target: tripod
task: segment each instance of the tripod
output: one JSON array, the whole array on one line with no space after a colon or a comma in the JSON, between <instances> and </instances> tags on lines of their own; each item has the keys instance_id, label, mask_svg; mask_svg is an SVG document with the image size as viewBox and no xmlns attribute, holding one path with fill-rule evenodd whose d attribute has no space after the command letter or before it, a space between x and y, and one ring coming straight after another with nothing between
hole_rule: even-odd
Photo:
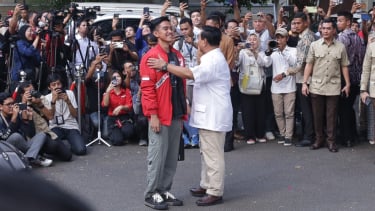
<instances>
[{"instance_id":1,"label":"tripod","mask_svg":"<svg viewBox=\"0 0 375 211\"><path fill-rule=\"evenodd\" d=\"M97 89L98 113L98 127L97 138L92 141L85 146L89 146L94 143L98 141L98 144L102 144L100 143L102 142L109 147L112 146L109 143L104 140L101 136L101 116L100 99L100 69L98 69L96 70L97 74L97 80L96 78L97 84Z\"/></svg>"}]
</instances>

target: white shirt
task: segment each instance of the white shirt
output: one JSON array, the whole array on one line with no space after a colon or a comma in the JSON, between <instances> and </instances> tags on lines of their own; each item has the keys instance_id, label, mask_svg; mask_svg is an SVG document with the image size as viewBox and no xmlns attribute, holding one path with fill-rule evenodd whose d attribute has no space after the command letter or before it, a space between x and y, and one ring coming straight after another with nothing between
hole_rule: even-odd
<instances>
[{"instance_id":1,"label":"white shirt","mask_svg":"<svg viewBox=\"0 0 375 211\"><path fill-rule=\"evenodd\" d=\"M51 129L55 127L58 127L66 129L75 129L79 130L78 122L77 122L76 118L72 116L69 110L67 103L61 99L60 99L56 101L55 108L54 118L53 119L49 121L49 126ZM73 92L69 90L65 90L72 105L76 110L78 106L76 102L75 97ZM48 109L51 109L52 93L51 93L47 95L46 95L43 101L44 106ZM62 116L64 120L64 124L57 125L56 118L56 117L60 117Z\"/></svg>"},{"instance_id":2,"label":"white shirt","mask_svg":"<svg viewBox=\"0 0 375 211\"><path fill-rule=\"evenodd\" d=\"M197 48L194 47L194 46L187 43L186 43L184 39L181 46L181 50L180 47L180 41L178 40L174 43L173 48L174 48L180 52L184 58L185 62L185 66L189 68L193 67L197 65ZM195 81L191 80L187 80L187 85L193 85ZM197 34L196 36L194 33L193 42L197 42L198 40Z\"/></svg>"},{"instance_id":3,"label":"white shirt","mask_svg":"<svg viewBox=\"0 0 375 211\"><path fill-rule=\"evenodd\" d=\"M79 50L77 45L77 48L75 58L75 66L81 65L84 61L85 59L86 64L84 64L88 69L89 65L87 65L88 62L98 54L98 46L96 42L89 40L89 38L87 37L82 37L78 34L75 36L79 46ZM88 57L86 57L87 51L89 45L91 46L89 50Z\"/></svg>"},{"instance_id":4,"label":"white shirt","mask_svg":"<svg viewBox=\"0 0 375 211\"><path fill-rule=\"evenodd\" d=\"M264 59L266 64L266 68L272 65L273 72L273 76L275 76L284 72L285 73L289 67L293 67L296 65L297 57L297 52L296 48L294 48L286 46L284 50L281 52L282 51L277 51L272 53L271 56L265 56ZM271 89L271 93L278 94L295 92L296 90L296 79L295 75L288 75L280 81L278 82L272 81Z\"/></svg>"},{"instance_id":5,"label":"white shirt","mask_svg":"<svg viewBox=\"0 0 375 211\"><path fill-rule=\"evenodd\" d=\"M190 125L197 128L220 132L232 131L232 121L233 115L230 93L231 84L230 83L230 74L229 67L224 56L219 48L217 48L206 53L202 56L200 65L191 68L194 78L193 101L190 121Z\"/></svg>"}]
</instances>

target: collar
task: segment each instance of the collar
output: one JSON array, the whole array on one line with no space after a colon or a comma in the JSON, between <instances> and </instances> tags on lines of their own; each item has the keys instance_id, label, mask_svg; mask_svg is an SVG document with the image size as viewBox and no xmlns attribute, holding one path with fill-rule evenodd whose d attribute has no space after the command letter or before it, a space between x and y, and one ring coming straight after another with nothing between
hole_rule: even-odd
<instances>
[{"instance_id":1,"label":"collar","mask_svg":"<svg viewBox=\"0 0 375 211\"><path fill-rule=\"evenodd\" d=\"M321 44L319 45L327 45L327 44L324 39L325 38L321 38L321 40L320 38L318 42ZM331 45L335 45L337 41L335 40L337 39L333 39Z\"/></svg>"},{"instance_id":2,"label":"collar","mask_svg":"<svg viewBox=\"0 0 375 211\"><path fill-rule=\"evenodd\" d=\"M77 40L87 39L87 37L83 37L79 34L77 32L76 37Z\"/></svg>"}]
</instances>

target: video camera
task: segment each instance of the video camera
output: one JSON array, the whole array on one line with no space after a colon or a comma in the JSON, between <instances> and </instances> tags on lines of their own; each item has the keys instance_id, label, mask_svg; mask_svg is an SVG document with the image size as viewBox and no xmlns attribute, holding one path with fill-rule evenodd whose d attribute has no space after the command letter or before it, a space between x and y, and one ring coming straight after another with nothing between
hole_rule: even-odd
<instances>
[{"instance_id":1,"label":"video camera","mask_svg":"<svg viewBox=\"0 0 375 211\"><path fill-rule=\"evenodd\" d=\"M70 8L72 8L72 16L73 20L87 20L96 19L97 15L97 11L98 13L100 10L100 6L86 7L82 7L82 9L78 9L79 6L80 5L74 2L71 2L70 4Z\"/></svg>"}]
</instances>

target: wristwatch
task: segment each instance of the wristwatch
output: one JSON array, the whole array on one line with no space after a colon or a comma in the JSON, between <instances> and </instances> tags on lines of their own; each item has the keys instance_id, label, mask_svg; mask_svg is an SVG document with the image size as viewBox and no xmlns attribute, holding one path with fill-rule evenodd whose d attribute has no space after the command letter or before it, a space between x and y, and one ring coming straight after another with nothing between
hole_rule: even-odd
<instances>
[{"instance_id":1,"label":"wristwatch","mask_svg":"<svg viewBox=\"0 0 375 211\"><path fill-rule=\"evenodd\" d=\"M162 66L161 70L163 71L167 71L167 69L168 63L166 63Z\"/></svg>"},{"instance_id":2,"label":"wristwatch","mask_svg":"<svg viewBox=\"0 0 375 211\"><path fill-rule=\"evenodd\" d=\"M286 76L285 72L281 73L282 77L285 78Z\"/></svg>"}]
</instances>

